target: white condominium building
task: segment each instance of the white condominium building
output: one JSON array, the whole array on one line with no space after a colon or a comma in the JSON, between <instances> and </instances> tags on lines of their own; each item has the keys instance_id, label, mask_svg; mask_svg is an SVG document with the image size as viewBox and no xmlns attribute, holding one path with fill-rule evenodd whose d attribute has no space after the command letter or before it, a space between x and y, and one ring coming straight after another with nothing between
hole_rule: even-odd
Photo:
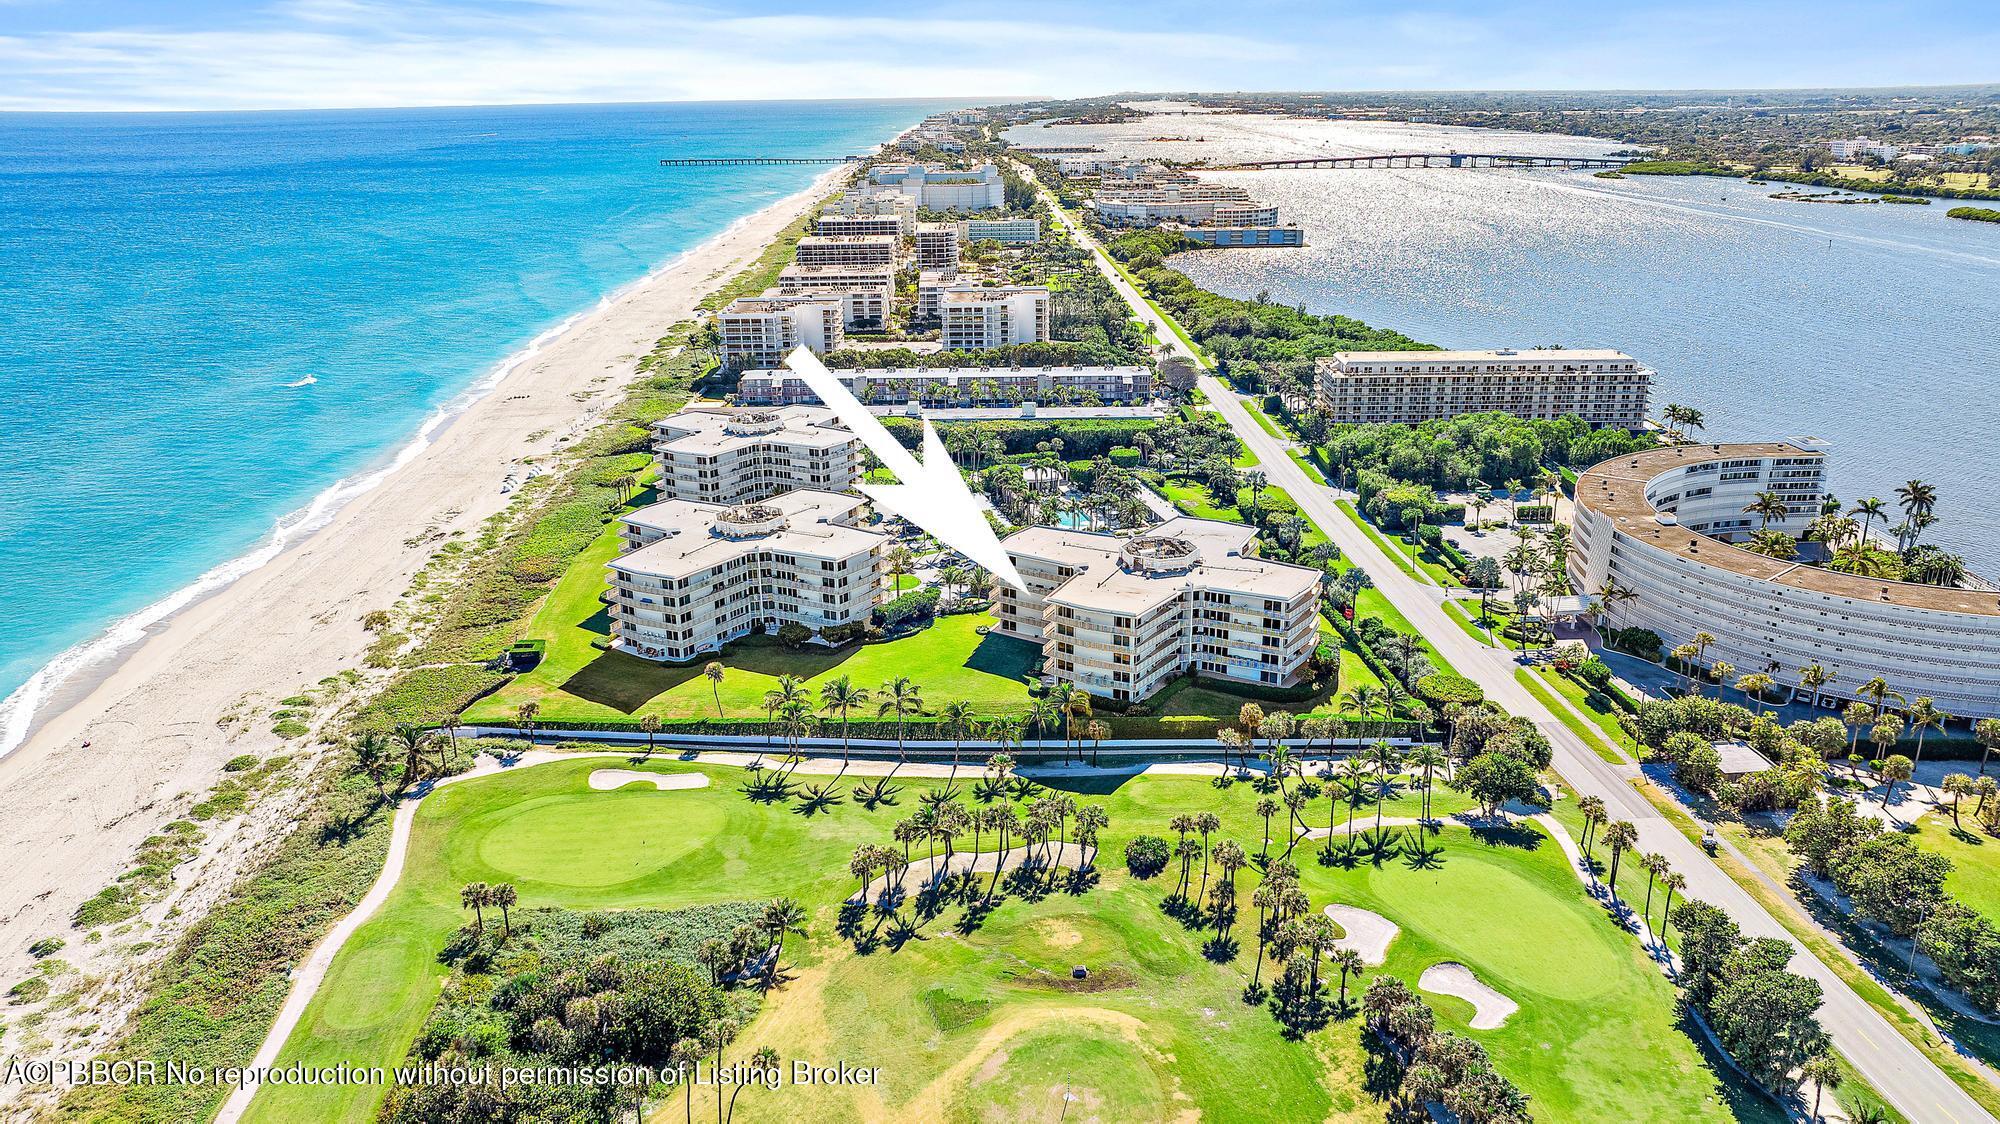
<instances>
[{"instance_id":1,"label":"white condominium building","mask_svg":"<svg viewBox=\"0 0 2000 1124\"><path fill-rule=\"evenodd\" d=\"M855 497L815 491L794 491L760 503L730 506L671 499L624 516L627 553L606 565L611 573L609 607L613 648L642 658L672 662L690 660L760 626L771 633L788 621L816 630L866 621L877 602L882 582L878 565L887 536L857 527L865 502Z\"/></svg>"},{"instance_id":2,"label":"white condominium building","mask_svg":"<svg viewBox=\"0 0 2000 1124\"><path fill-rule=\"evenodd\" d=\"M938 169L919 164L879 165L870 172L870 184L874 189L898 192L914 200L920 208L938 211L973 211L1001 208L1005 203L1004 181L999 169L991 162L972 169Z\"/></svg>"},{"instance_id":3,"label":"white condominium building","mask_svg":"<svg viewBox=\"0 0 2000 1124\"><path fill-rule=\"evenodd\" d=\"M827 213L820 216L815 223L814 234L828 237L875 236L901 237L906 230L902 217L897 214L851 214Z\"/></svg>"},{"instance_id":4,"label":"white condominium building","mask_svg":"<svg viewBox=\"0 0 2000 1124\"><path fill-rule=\"evenodd\" d=\"M921 270L918 276L915 315L922 319L933 319L939 316L942 296L945 289L961 283L956 269L940 269L936 270Z\"/></svg>"},{"instance_id":5,"label":"white condominium building","mask_svg":"<svg viewBox=\"0 0 2000 1124\"><path fill-rule=\"evenodd\" d=\"M972 350L1043 341L1050 339L1049 289L1041 286L993 286L964 285L946 287L940 295L939 313L942 324L942 347L946 350Z\"/></svg>"},{"instance_id":6,"label":"white condominium building","mask_svg":"<svg viewBox=\"0 0 2000 1124\"><path fill-rule=\"evenodd\" d=\"M953 223L918 223L914 235L917 264L920 270L956 271L959 263L959 226Z\"/></svg>"},{"instance_id":7,"label":"white condominium building","mask_svg":"<svg viewBox=\"0 0 2000 1124\"><path fill-rule=\"evenodd\" d=\"M960 234L967 242L992 241L1007 245L1033 244L1040 241L1040 220L1033 218L1009 218L1005 219L972 219L958 224Z\"/></svg>"},{"instance_id":8,"label":"white condominium building","mask_svg":"<svg viewBox=\"0 0 2000 1124\"><path fill-rule=\"evenodd\" d=\"M1867 578L1757 554L1725 542L1757 531L1762 521L1742 511L1760 491L1774 491L1787 499L1790 514L1771 528L1796 535L1812 520L1824 490L1825 452L1817 441L1663 447L1599 463L1579 477L1569 571L1578 589L1594 593L1610 583L1634 594L1607 609L1609 626L1651 628L1670 650L1705 632L1715 637L1703 659L1731 664L1738 675L1769 672L1782 686L1801 691L1800 671L1815 663L1833 678L1819 692L1828 703L1854 699L1861 685L1878 676L1908 700L1927 695L1945 712L1960 717L2000 717L2000 593Z\"/></svg>"},{"instance_id":9,"label":"white condominium building","mask_svg":"<svg viewBox=\"0 0 2000 1124\"><path fill-rule=\"evenodd\" d=\"M821 356L838 347L844 338L845 311L839 295L806 293L787 295L768 293L758 297L738 298L717 315L720 359L725 369L766 368L775 366L793 351L802 346Z\"/></svg>"},{"instance_id":10,"label":"white condominium building","mask_svg":"<svg viewBox=\"0 0 2000 1124\"><path fill-rule=\"evenodd\" d=\"M869 235L809 236L801 238L796 247L795 259L798 264L810 266L821 265L836 266L843 265L894 266L900 239L890 235Z\"/></svg>"},{"instance_id":11,"label":"white condominium building","mask_svg":"<svg viewBox=\"0 0 2000 1124\"><path fill-rule=\"evenodd\" d=\"M863 329L879 327L887 323L894 296L896 271L893 265L815 265L793 264L783 268L779 275L777 290L785 294L818 294L838 296L842 303L846 327Z\"/></svg>"},{"instance_id":12,"label":"white condominium building","mask_svg":"<svg viewBox=\"0 0 2000 1124\"><path fill-rule=\"evenodd\" d=\"M1553 419L1572 412L1594 426L1639 429L1646 423L1651 370L1617 350L1522 349L1473 351L1406 351L1338 352L1317 361L1317 387L1321 407L1337 422L1374 423L1413 423L1481 411L1503 411L1530 419Z\"/></svg>"},{"instance_id":13,"label":"white condominium building","mask_svg":"<svg viewBox=\"0 0 2000 1124\"><path fill-rule=\"evenodd\" d=\"M862 185L836 199L831 208L835 214L846 216L893 216L900 219L906 231L916 220L919 210L918 199L893 187L878 187L871 185Z\"/></svg>"},{"instance_id":14,"label":"white condominium building","mask_svg":"<svg viewBox=\"0 0 2000 1124\"><path fill-rule=\"evenodd\" d=\"M1246 683L1286 686L1296 683L1318 640L1317 610L1319 571L1255 558L1255 530L1238 524L1178 517L1136 537L1035 526L1017 533L1002 543L1029 589L1025 593L1002 584L996 609L1000 632L1043 645L1045 672L1101 698L1129 702L1148 697L1184 671Z\"/></svg>"},{"instance_id":15,"label":"white condominium building","mask_svg":"<svg viewBox=\"0 0 2000 1124\"><path fill-rule=\"evenodd\" d=\"M1150 401L1154 376L1147 366L1104 366L997 368L973 367L833 369L834 374L862 401L875 404L901 404L912 400L971 406L1011 405L1029 401L1049 402L1091 393L1104 403ZM744 372L738 384L737 397L740 402L776 405L819 402L805 381L785 368Z\"/></svg>"},{"instance_id":16,"label":"white condominium building","mask_svg":"<svg viewBox=\"0 0 2000 1124\"><path fill-rule=\"evenodd\" d=\"M838 491L849 489L857 476L859 442L829 408L797 405L776 409L746 410L690 407L655 424L654 450L660 470L658 488L660 497L729 504L757 501L791 489Z\"/></svg>"}]
</instances>

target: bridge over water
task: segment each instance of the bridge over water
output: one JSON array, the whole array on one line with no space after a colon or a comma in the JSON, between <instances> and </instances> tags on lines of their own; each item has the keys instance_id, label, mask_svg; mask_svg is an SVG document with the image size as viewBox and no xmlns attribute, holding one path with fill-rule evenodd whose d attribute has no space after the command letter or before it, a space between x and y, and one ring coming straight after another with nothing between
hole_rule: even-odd
<instances>
[{"instance_id":1,"label":"bridge over water","mask_svg":"<svg viewBox=\"0 0 2000 1124\"><path fill-rule=\"evenodd\" d=\"M1306 156L1202 166L1205 170L1331 169L1417 167L1477 168L1482 167L1525 168L1616 169L1634 161L1634 157L1585 157L1449 152L1445 153L1384 153L1342 156Z\"/></svg>"}]
</instances>

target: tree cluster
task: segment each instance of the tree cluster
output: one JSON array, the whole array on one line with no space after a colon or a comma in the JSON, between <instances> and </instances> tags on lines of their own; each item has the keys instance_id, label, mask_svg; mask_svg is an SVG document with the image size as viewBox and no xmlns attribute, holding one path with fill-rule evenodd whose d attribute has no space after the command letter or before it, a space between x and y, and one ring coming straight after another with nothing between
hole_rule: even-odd
<instances>
[{"instance_id":1,"label":"tree cluster","mask_svg":"<svg viewBox=\"0 0 2000 1124\"><path fill-rule=\"evenodd\" d=\"M1532 1119L1528 1096L1497 1070L1483 1046L1465 1036L1437 1031L1433 1012L1401 979L1387 974L1374 977L1361 1000L1371 1042L1387 1050L1391 1057L1387 1068L1395 1083L1395 1097L1406 1108L1421 1114L1423 1104L1441 1104L1464 1124L1524 1124Z\"/></svg>"},{"instance_id":2,"label":"tree cluster","mask_svg":"<svg viewBox=\"0 0 2000 1124\"><path fill-rule=\"evenodd\" d=\"M1817 981L1786 971L1794 946L1777 938L1745 939L1736 924L1722 910L1698 900L1688 900L1673 908L1670 919L1680 932L1681 984L1689 1004L1704 1015L1726 1051L1753 1080L1774 1091L1784 1088L1794 1070L1827 1051L1828 1039L1814 1014L1822 1001L1822 990Z\"/></svg>"}]
</instances>

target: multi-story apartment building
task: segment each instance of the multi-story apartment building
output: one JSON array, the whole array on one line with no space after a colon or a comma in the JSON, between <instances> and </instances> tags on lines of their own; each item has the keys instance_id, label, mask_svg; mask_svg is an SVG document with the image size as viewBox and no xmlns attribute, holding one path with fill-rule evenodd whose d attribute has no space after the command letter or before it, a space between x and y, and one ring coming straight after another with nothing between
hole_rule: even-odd
<instances>
[{"instance_id":1,"label":"multi-story apartment building","mask_svg":"<svg viewBox=\"0 0 2000 1124\"><path fill-rule=\"evenodd\" d=\"M838 197L829 209L835 214L846 216L894 216L900 219L906 231L917 220L919 205L917 198L892 187L877 187L871 184L862 184Z\"/></svg>"},{"instance_id":2,"label":"multi-story apartment building","mask_svg":"<svg viewBox=\"0 0 2000 1124\"><path fill-rule=\"evenodd\" d=\"M857 329L877 328L887 324L895 289L895 269L893 265L808 265L795 263L780 270L777 289L782 294L808 294L837 296L842 303L845 326Z\"/></svg>"},{"instance_id":3,"label":"multi-story apartment building","mask_svg":"<svg viewBox=\"0 0 2000 1124\"><path fill-rule=\"evenodd\" d=\"M1168 222L1162 228L1173 230L1195 241L1221 248L1246 247L1295 247L1304 245L1303 228L1271 225L1243 226L1187 226Z\"/></svg>"},{"instance_id":4,"label":"multi-story apartment building","mask_svg":"<svg viewBox=\"0 0 2000 1124\"><path fill-rule=\"evenodd\" d=\"M828 212L819 216L815 223L814 234L828 237L877 236L902 237L906 229L902 217L897 214L844 214Z\"/></svg>"},{"instance_id":5,"label":"multi-story apartment building","mask_svg":"<svg viewBox=\"0 0 2000 1124\"><path fill-rule=\"evenodd\" d=\"M822 355L838 347L844 338L846 311L838 294L801 293L788 295L769 292L761 296L735 299L717 317L720 359L725 368L733 370L774 367L800 346Z\"/></svg>"},{"instance_id":6,"label":"multi-story apartment building","mask_svg":"<svg viewBox=\"0 0 2000 1124\"><path fill-rule=\"evenodd\" d=\"M1041 286L994 286L962 285L946 287L939 296L939 314L942 324L942 347L947 350L973 350L1049 340L1050 336L1049 289Z\"/></svg>"},{"instance_id":7,"label":"multi-story apartment building","mask_svg":"<svg viewBox=\"0 0 2000 1124\"><path fill-rule=\"evenodd\" d=\"M1093 695L1117 701L1143 700L1184 672L1247 683L1280 686L1296 684L1317 642L1319 571L1255 558L1255 530L1243 525L1179 517L1135 537L1043 527L1021 530L1002 543L1028 588L1023 592L1002 584L995 609L1001 633L1042 645L1045 671Z\"/></svg>"},{"instance_id":8,"label":"multi-story apartment building","mask_svg":"<svg viewBox=\"0 0 2000 1124\"><path fill-rule=\"evenodd\" d=\"M1007 245L1036 244L1040 239L1041 228L1039 219L1030 218L980 219L967 220L958 224L960 234L967 242L992 241Z\"/></svg>"},{"instance_id":9,"label":"multi-story apartment building","mask_svg":"<svg viewBox=\"0 0 2000 1124\"><path fill-rule=\"evenodd\" d=\"M815 235L802 237L796 246L795 260L798 264L808 266L894 266L900 239L890 235L871 234L867 235Z\"/></svg>"},{"instance_id":10,"label":"multi-story apartment building","mask_svg":"<svg viewBox=\"0 0 2000 1124\"><path fill-rule=\"evenodd\" d=\"M921 319L936 319L940 314L940 306L943 292L948 287L960 283L956 268L935 270L920 270L917 281L915 315Z\"/></svg>"},{"instance_id":11,"label":"multi-story apartment building","mask_svg":"<svg viewBox=\"0 0 2000 1124\"><path fill-rule=\"evenodd\" d=\"M1004 181L999 169L990 162L970 169L942 169L914 163L879 165L870 171L869 184L873 189L894 191L912 198L921 208L936 211L975 211L1001 208L1005 203Z\"/></svg>"},{"instance_id":12,"label":"multi-story apartment building","mask_svg":"<svg viewBox=\"0 0 2000 1124\"><path fill-rule=\"evenodd\" d=\"M658 493L664 498L731 504L758 501L791 489L838 491L849 489L858 475L859 439L840 425L834 412L823 407L796 405L773 409L688 408L655 424L654 448L659 471Z\"/></svg>"},{"instance_id":13,"label":"multi-story apartment building","mask_svg":"<svg viewBox=\"0 0 2000 1124\"><path fill-rule=\"evenodd\" d=\"M1756 554L1727 542L1759 530L1762 522L1741 510L1760 492L1773 491L1786 498L1790 514L1770 527L1796 535L1813 519L1824 491L1824 446L1804 439L1785 442L1663 447L1599 463L1579 478L1569 571L1577 588L1593 592L1612 586L1632 593L1606 608L1612 626L1651 628L1671 648L1691 642L1701 632L1714 637L1703 658L1728 663L1740 674L1769 673L1783 686L1802 691L1801 671L1814 664L1833 677L1818 690L1822 701L1852 700L1862 685L1877 676L1907 699L1929 696L1942 711L1960 717L2000 717L2000 595L1989 589L1939 587L1864 577Z\"/></svg>"},{"instance_id":14,"label":"multi-story apartment building","mask_svg":"<svg viewBox=\"0 0 2000 1124\"><path fill-rule=\"evenodd\" d=\"M1146 402L1152 397L1153 373L1147 366L1109 366L1002 368L967 367L945 368L883 368L837 369L832 372L864 403L897 404L914 400L951 405L992 406L1060 400L1090 394L1103 403ZM786 369L745 371L738 382L737 401L748 404L781 405L819 402L804 380Z\"/></svg>"},{"instance_id":15,"label":"multi-story apartment building","mask_svg":"<svg viewBox=\"0 0 2000 1124\"><path fill-rule=\"evenodd\" d=\"M921 270L956 271L960 260L958 223L919 223L915 229L914 238L917 266Z\"/></svg>"},{"instance_id":16,"label":"multi-story apartment building","mask_svg":"<svg viewBox=\"0 0 2000 1124\"><path fill-rule=\"evenodd\" d=\"M1504 411L1529 419L1553 419L1572 412L1594 426L1639 429L1646 423L1651 371L1620 351L1603 350L1542 349L1527 350L1504 349L1476 351L1410 351L1338 352L1317 361L1317 388L1321 406L1335 421L1363 423L1412 423L1482 411Z\"/></svg>"},{"instance_id":17,"label":"multi-story apartment building","mask_svg":"<svg viewBox=\"0 0 2000 1124\"><path fill-rule=\"evenodd\" d=\"M674 662L691 660L759 627L772 632L788 621L816 630L867 621L883 586L879 563L888 536L859 527L865 502L856 497L816 491L793 491L760 503L729 506L676 499L648 506L623 517L627 552L610 563L609 611L613 648L646 659Z\"/></svg>"}]
</instances>

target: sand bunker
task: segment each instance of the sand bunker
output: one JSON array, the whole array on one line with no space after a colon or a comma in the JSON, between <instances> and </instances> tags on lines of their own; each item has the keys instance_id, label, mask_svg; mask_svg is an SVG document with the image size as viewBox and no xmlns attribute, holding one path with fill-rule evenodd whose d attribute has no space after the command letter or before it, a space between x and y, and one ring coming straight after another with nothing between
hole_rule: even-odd
<instances>
[{"instance_id":1,"label":"sand bunker","mask_svg":"<svg viewBox=\"0 0 2000 1124\"><path fill-rule=\"evenodd\" d=\"M1443 962L1427 968L1418 980L1421 989L1462 999L1474 1005L1475 1013L1468 1025L1474 1029L1486 1030L1501 1027L1518 1008L1518 1004L1481 981L1464 965L1454 962Z\"/></svg>"},{"instance_id":2,"label":"sand bunker","mask_svg":"<svg viewBox=\"0 0 2000 1124\"><path fill-rule=\"evenodd\" d=\"M1387 948L1399 930L1395 924L1379 914L1348 905L1333 904L1325 907L1324 913L1343 929L1346 935L1337 942L1340 947L1356 950L1367 965L1379 965L1385 960Z\"/></svg>"},{"instance_id":3,"label":"sand bunker","mask_svg":"<svg viewBox=\"0 0 2000 1124\"><path fill-rule=\"evenodd\" d=\"M694 789L708 786L710 782L706 774L696 772L672 774L621 769L602 769L591 772L588 782L591 789L601 791L617 789L636 782L651 783L656 789L665 790Z\"/></svg>"}]
</instances>

